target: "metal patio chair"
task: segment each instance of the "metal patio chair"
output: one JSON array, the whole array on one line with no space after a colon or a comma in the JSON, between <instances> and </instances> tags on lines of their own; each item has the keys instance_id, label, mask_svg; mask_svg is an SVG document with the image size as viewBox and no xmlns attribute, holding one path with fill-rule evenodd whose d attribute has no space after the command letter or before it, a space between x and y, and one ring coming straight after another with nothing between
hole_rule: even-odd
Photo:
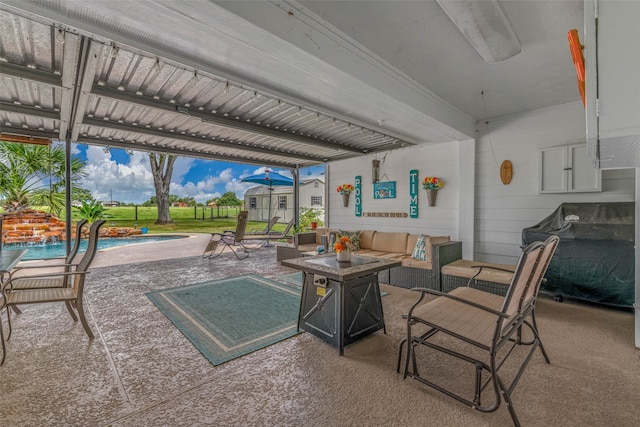
<instances>
[{"instance_id":1,"label":"metal patio chair","mask_svg":"<svg viewBox=\"0 0 640 427\"><path fill-rule=\"evenodd\" d=\"M11 272L10 277L14 279L13 284L13 289L36 289L44 287L48 287L44 283L40 284L36 280L20 281L19 278L25 276L68 271L70 267L67 266L72 264L79 250L82 230L87 223L87 219L82 219L76 225L76 238L69 254L65 257L61 257L33 260L21 261Z\"/></svg>"},{"instance_id":2,"label":"metal patio chair","mask_svg":"<svg viewBox=\"0 0 640 427\"><path fill-rule=\"evenodd\" d=\"M558 236L552 236L544 242L535 242L525 247L518 263L508 290L504 297L469 287L459 287L448 293L422 288L413 288L421 294L418 300L411 308L407 316L407 337L400 342L398 354L398 372L400 368L404 345L408 343L404 367L404 378L411 377L482 412L491 412L497 410L503 397L515 425L520 425L513 404L511 396L525 369L537 348L539 348L546 362L551 363L540 339L535 318L535 306L541 282L559 241ZM429 379L418 371L418 349L423 347L435 350L470 363L475 366L475 386L472 397L463 395ZM509 373L510 383L505 382L500 371L507 360L514 361L517 371ZM480 398L490 384L493 397L491 403L486 403ZM514 359L520 352L514 350L529 345L529 351L521 360ZM433 301L422 303L427 294L437 295ZM525 341L522 334L528 330L532 336ZM472 345L466 351L460 341ZM484 371L488 375L483 379Z\"/></svg>"},{"instance_id":3,"label":"metal patio chair","mask_svg":"<svg viewBox=\"0 0 640 427\"><path fill-rule=\"evenodd\" d=\"M83 298L85 277L97 251L99 229L106 221L100 220L93 223L90 229L87 248L79 263L65 264L61 267L68 268L67 271L24 276L14 279L10 277L3 285L2 292L7 313L9 327L8 340L12 334L11 317L9 308L18 305L42 303L64 302L73 320L77 321L79 317L85 331L90 339L94 336L87 322L84 312ZM25 282L31 280L40 281L44 280L49 282L49 286L45 288L33 289L14 289L14 280L22 282L23 286L27 286Z\"/></svg>"},{"instance_id":4,"label":"metal patio chair","mask_svg":"<svg viewBox=\"0 0 640 427\"><path fill-rule=\"evenodd\" d=\"M20 280L20 277L38 275L49 274L57 272L69 272L74 259L78 253L80 245L82 229L87 223L87 219L82 219L76 225L76 238L73 246L69 254L65 257L60 257L37 260L23 261L19 263L11 272L9 278L13 279L12 285L14 290L37 289L42 289L52 287L64 287L68 286L69 276L64 276L64 281L52 281L50 277L37 279L35 278L30 278L26 280ZM18 314L22 313L16 304L11 307Z\"/></svg>"},{"instance_id":5,"label":"metal patio chair","mask_svg":"<svg viewBox=\"0 0 640 427\"><path fill-rule=\"evenodd\" d=\"M204 251L202 257L211 259L220 256L227 247L231 250L238 259L243 259L249 256L249 250L243 245L243 240L245 237L245 231L247 223L248 211L242 211L238 214L237 221L236 231L225 231L222 233L212 233L211 238Z\"/></svg>"}]
</instances>

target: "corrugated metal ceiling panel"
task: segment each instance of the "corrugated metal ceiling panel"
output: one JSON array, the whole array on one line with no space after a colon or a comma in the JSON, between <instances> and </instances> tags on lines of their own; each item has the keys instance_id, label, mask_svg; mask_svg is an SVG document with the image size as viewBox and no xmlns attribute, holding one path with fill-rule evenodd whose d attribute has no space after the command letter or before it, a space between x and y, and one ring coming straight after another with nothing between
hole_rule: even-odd
<instances>
[{"instance_id":1,"label":"corrugated metal ceiling panel","mask_svg":"<svg viewBox=\"0 0 640 427\"><path fill-rule=\"evenodd\" d=\"M64 139L68 125L75 140L82 142L183 155L285 167L304 166L397 148L412 144L366 128L354 125L258 91L123 45L80 37L77 30L61 27L54 23L47 24L4 11L0 16L0 30L4 36L0 48L0 56L3 66L0 70L0 119L5 133L58 132L58 137Z\"/></svg>"}]
</instances>

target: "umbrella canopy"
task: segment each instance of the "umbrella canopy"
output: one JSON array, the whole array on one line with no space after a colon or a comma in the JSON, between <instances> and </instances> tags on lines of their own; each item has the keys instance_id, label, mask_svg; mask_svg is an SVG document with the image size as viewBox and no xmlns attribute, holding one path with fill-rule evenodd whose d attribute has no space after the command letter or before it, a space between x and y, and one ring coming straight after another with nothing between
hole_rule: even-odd
<instances>
[{"instance_id":1,"label":"umbrella canopy","mask_svg":"<svg viewBox=\"0 0 640 427\"><path fill-rule=\"evenodd\" d=\"M271 193L274 186L294 186L292 179L272 171L267 170L263 173L249 176L240 180L243 182L247 182L265 185L269 186L269 197L268 218L271 219Z\"/></svg>"},{"instance_id":2,"label":"umbrella canopy","mask_svg":"<svg viewBox=\"0 0 640 427\"><path fill-rule=\"evenodd\" d=\"M247 182L261 184L271 186L293 186L293 181L292 179L272 171L267 170L263 173L249 176L240 180L243 182Z\"/></svg>"}]
</instances>

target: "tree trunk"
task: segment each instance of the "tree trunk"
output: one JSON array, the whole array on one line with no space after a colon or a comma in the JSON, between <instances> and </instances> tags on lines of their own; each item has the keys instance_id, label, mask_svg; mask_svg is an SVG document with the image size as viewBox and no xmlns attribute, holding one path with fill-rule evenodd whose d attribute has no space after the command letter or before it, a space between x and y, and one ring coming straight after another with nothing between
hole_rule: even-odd
<instances>
[{"instance_id":1,"label":"tree trunk","mask_svg":"<svg viewBox=\"0 0 640 427\"><path fill-rule=\"evenodd\" d=\"M171 177L174 163L177 157L171 155L154 153L149 154L152 175L153 173L158 210L158 217L155 224L159 225L166 224L173 224L171 217L169 207L169 197Z\"/></svg>"}]
</instances>

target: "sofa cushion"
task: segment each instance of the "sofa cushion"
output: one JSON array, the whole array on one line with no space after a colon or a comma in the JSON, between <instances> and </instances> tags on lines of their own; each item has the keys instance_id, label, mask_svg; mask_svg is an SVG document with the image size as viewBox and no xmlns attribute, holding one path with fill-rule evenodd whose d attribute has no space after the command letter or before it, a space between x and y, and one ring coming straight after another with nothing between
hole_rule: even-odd
<instances>
[{"instance_id":1,"label":"sofa cushion","mask_svg":"<svg viewBox=\"0 0 640 427\"><path fill-rule=\"evenodd\" d=\"M475 278L479 280L509 285L513 276L513 272L515 269L515 265L494 264L468 260L464 260L460 259L453 262L442 267L442 274L444 275L468 278L472 277L479 271L479 266L494 267L499 269L486 268L482 268L481 273Z\"/></svg>"},{"instance_id":2,"label":"sofa cushion","mask_svg":"<svg viewBox=\"0 0 640 427\"><path fill-rule=\"evenodd\" d=\"M376 231L373 237L373 241L371 249L376 251L400 253L407 254L406 249L408 233L396 232L384 232Z\"/></svg>"},{"instance_id":3,"label":"sofa cushion","mask_svg":"<svg viewBox=\"0 0 640 427\"><path fill-rule=\"evenodd\" d=\"M426 245L426 241L425 243L426 236L421 234L418 238L415 245L411 255L412 258L418 260L427 261Z\"/></svg>"},{"instance_id":4,"label":"sofa cushion","mask_svg":"<svg viewBox=\"0 0 640 427\"><path fill-rule=\"evenodd\" d=\"M419 260L415 259L410 256L405 255L401 259L402 267L407 267L425 269L432 270L432 264L430 259L426 261Z\"/></svg>"},{"instance_id":5,"label":"sofa cushion","mask_svg":"<svg viewBox=\"0 0 640 427\"><path fill-rule=\"evenodd\" d=\"M377 232L374 230L363 230L360 234L360 249L362 250L367 249L371 249L373 245L373 240L374 234Z\"/></svg>"}]
</instances>

